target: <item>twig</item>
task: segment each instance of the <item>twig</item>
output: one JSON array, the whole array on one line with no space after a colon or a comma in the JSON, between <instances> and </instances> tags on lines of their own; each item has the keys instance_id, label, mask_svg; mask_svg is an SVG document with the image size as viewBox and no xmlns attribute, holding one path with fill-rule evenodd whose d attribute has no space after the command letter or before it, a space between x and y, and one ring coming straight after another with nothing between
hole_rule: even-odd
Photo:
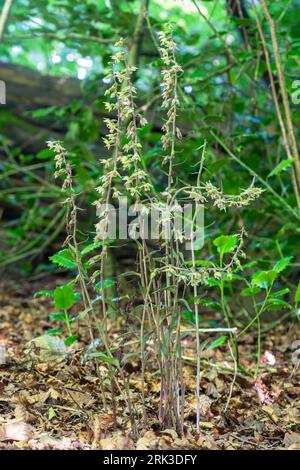
<instances>
[{"instance_id":1,"label":"twig","mask_svg":"<svg viewBox=\"0 0 300 470\"><path fill-rule=\"evenodd\" d=\"M273 75L270 57L268 50L267 45L257 11L254 0L252 0L252 4L256 22L259 34L261 39L268 72L272 93L274 103L276 111L277 117L281 131L284 145L287 155L288 159L292 159L292 152L290 147L287 133L283 117L282 116ZM297 204L300 209L300 198L299 189L294 168L292 174L292 182L297 203Z\"/></svg>"},{"instance_id":2,"label":"twig","mask_svg":"<svg viewBox=\"0 0 300 470\"><path fill-rule=\"evenodd\" d=\"M231 383L230 389L227 401L224 410L225 415L227 411L231 400L234 386L236 381L237 373L237 362L233 353L230 343L228 341L228 344L231 356L234 362L234 374L233 379Z\"/></svg>"},{"instance_id":3,"label":"twig","mask_svg":"<svg viewBox=\"0 0 300 470\"><path fill-rule=\"evenodd\" d=\"M128 59L128 65L129 67L133 66L137 66L138 64L139 53L142 41L143 35L143 27L147 14L149 0L140 0L140 8L136 23L134 32L131 45L130 44Z\"/></svg>"},{"instance_id":4,"label":"twig","mask_svg":"<svg viewBox=\"0 0 300 470\"><path fill-rule=\"evenodd\" d=\"M246 170L254 177L270 192L281 202L283 206L285 206L287 210L293 214L297 220L300 220L300 216L299 212L288 204L286 200L282 197L260 176L246 164L235 155L218 135L214 131L210 130L209 132L217 141L234 161L235 161Z\"/></svg>"},{"instance_id":5,"label":"twig","mask_svg":"<svg viewBox=\"0 0 300 470\"><path fill-rule=\"evenodd\" d=\"M299 185L300 179L300 159L298 149L294 132L290 106L287 92L285 82L281 61L275 23L270 14L267 6L265 0L259 0L265 16L268 22L270 29L272 43L274 52L274 56L276 64L278 74L279 82L283 103L283 105L286 117L287 126L288 134L295 161L295 168Z\"/></svg>"},{"instance_id":6,"label":"twig","mask_svg":"<svg viewBox=\"0 0 300 470\"><path fill-rule=\"evenodd\" d=\"M113 43L114 39L112 38L103 38L96 36L81 35L76 33L72 34L72 33L65 35L58 35L57 33L43 32L36 32L38 33L30 34L8 35L3 35L2 40L24 40L38 38L47 39L51 39L63 42L67 40L71 40L88 41L96 42L102 44L108 44ZM0 36L1 39L1 34ZM1 29L0 32L1 33Z\"/></svg>"},{"instance_id":7,"label":"twig","mask_svg":"<svg viewBox=\"0 0 300 470\"><path fill-rule=\"evenodd\" d=\"M6 0L1 13L0 20L0 41L3 37L3 35L8 18L13 2L13 0Z\"/></svg>"},{"instance_id":8,"label":"twig","mask_svg":"<svg viewBox=\"0 0 300 470\"><path fill-rule=\"evenodd\" d=\"M181 332L194 332L196 331L204 333L217 332L231 332L235 334L237 333L237 328L200 328L198 329L194 328L192 329L181 329Z\"/></svg>"}]
</instances>

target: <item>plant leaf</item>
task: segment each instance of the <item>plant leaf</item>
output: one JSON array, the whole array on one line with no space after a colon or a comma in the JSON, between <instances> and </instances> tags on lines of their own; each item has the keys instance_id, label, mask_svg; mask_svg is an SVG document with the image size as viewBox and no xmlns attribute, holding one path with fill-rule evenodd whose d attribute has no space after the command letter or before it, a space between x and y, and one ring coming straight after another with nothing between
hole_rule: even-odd
<instances>
[{"instance_id":1,"label":"plant leaf","mask_svg":"<svg viewBox=\"0 0 300 470\"><path fill-rule=\"evenodd\" d=\"M294 158L291 158L283 160L269 173L268 178L276 175L287 169L294 161Z\"/></svg>"},{"instance_id":2,"label":"plant leaf","mask_svg":"<svg viewBox=\"0 0 300 470\"><path fill-rule=\"evenodd\" d=\"M99 241L100 242L95 242L88 245L81 251L81 254L82 256L102 246L103 246L103 242Z\"/></svg>"},{"instance_id":3,"label":"plant leaf","mask_svg":"<svg viewBox=\"0 0 300 470\"><path fill-rule=\"evenodd\" d=\"M111 364L115 366L117 366L119 365L119 361L115 358L110 356L108 356L101 352L94 352L89 354L89 356L93 357L98 358L103 362L105 362Z\"/></svg>"},{"instance_id":4,"label":"plant leaf","mask_svg":"<svg viewBox=\"0 0 300 470\"><path fill-rule=\"evenodd\" d=\"M70 335L72 336L68 336L65 340L65 342L64 340L66 346L70 346L77 340L79 336L77 335Z\"/></svg>"},{"instance_id":5,"label":"plant leaf","mask_svg":"<svg viewBox=\"0 0 300 470\"><path fill-rule=\"evenodd\" d=\"M44 335L36 338L30 341L37 347L41 349L40 359L43 361L56 360L63 360L64 356L66 355L67 351L64 341L60 338L56 336Z\"/></svg>"},{"instance_id":6,"label":"plant leaf","mask_svg":"<svg viewBox=\"0 0 300 470\"><path fill-rule=\"evenodd\" d=\"M271 297L268 299L267 308L269 310L278 310L281 308L285 308L289 309L292 307L288 303L280 299Z\"/></svg>"},{"instance_id":7,"label":"plant leaf","mask_svg":"<svg viewBox=\"0 0 300 470\"><path fill-rule=\"evenodd\" d=\"M221 257L225 254L228 253L232 252L237 245L238 243L237 235L232 235L228 236L224 235L221 235L212 242L216 246Z\"/></svg>"},{"instance_id":8,"label":"plant leaf","mask_svg":"<svg viewBox=\"0 0 300 470\"><path fill-rule=\"evenodd\" d=\"M71 284L66 284L66 285L59 287L57 287L54 291L54 299L55 307L59 310L67 310L73 306L77 301L78 299L74 292L73 291L73 285Z\"/></svg>"},{"instance_id":9,"label":"plant leaf","mask_svg":"<svg viewBox=\"0 0 300 470\"><path fill-rule=\"evenodd\" d=\"M104 288L107 288L112 286L116 284L116 281L112 280L104 280ZM98 289L102 289L102 282L101 281L99 282L94 286Z\"/></svg>"},{"instance_id":10,"label":"plant leaf","mask_svg":"<svg viewBox=\"0 0 300 470\"><path fill-rule=\"evenodd\" d=\"M297 305L300 301L300 280L298 286L299 287L297 287L295 295L295 302Z\"/></svg>"},{"instance_id":11,"label":"plant leaf","mask_svg":"<svg viewBox=\"0 0 300 470\"><path fill-rule=\"evenodd\" d=\"M50 290L41 290L34 293L34 298L40 296L47 296L53 298L54 292Z\"/></svg>"},{"instance_id":12,"label":"plant leaf","mask_svg":"<svg viewBox=\"0 0 300 470\"><path fill-rule=\"evenodd\" d=\"M279 291L272 293L272 297L279 297L284 295L290 292L290 289L288 288L284 288L286 289L283 289Z\"/></svg>"},{"instance_id":13,"label":"plant leaf","mask_svg":"<svg viewBox=\"0 0 300 470\"><path fill-rule=\"evenodd\" d=\"M265 289L268 289L273 283L278 275L279 274L275 271L272 270L268 271L262 271L254 273L252 279L252 285L255 286Z\"/></svg>"},{"instance_id":14,"label":"plant leaf","mask_svg":"<svg viewBox=\"0 0 300 470\"><path fill-rule=\"evenodd\" d=\"M262 291L261 290L259 287L256 286L252 287L246 288L241 291L241 295L244 297L252 296L257 294Z\"/></svg>"},{"instance_id":15,"label":"plant leaf","mask_svg":"<svg viewBox=\"0 0 300 470\"><path fill-rule=\"evenodd\" d=\"M208 348L206 349L211 350L221 345L226 341L227 337L226 336L222 336L212 342L208 347Z\"/></svg>"},{"instance_id":16,"label":"plant leaf","mask_svg":"<svg viewBox=\"0 0 300 470\"><path fill-rule=\"evenodd\" d=\"M52 314L51 312L49 316L51 320L56 321L66 321L66 318L64 313L54 312Z\"/></svg>"},{"instance_id":17,"label":"plant leaf","mask_svg":"<svg viewBox=\"0 0 300 470\"><path fill-rule=\"evenodd\" d=\"M274 270L278 273L282 272L283 270L287 268L293 258L294 257L291 256L283 258L276 262L275 267L274 265Z\"/></svg>"},{"instance_id":18,"label":"plant leaf","mask_svg":"<svg viewBox=\"0 0 300 470\"><path fill-rule=\"evenodd\" d=\"M54 407L50 407L48 411L48 420L50 421L54 418L56 417L56 413L54 409L52 408Z\"/></svg>"},{"instance_id":19,"label":"plant leaf","mask_svg":"<svg viewBox=\"0 0 300 470\"><path fill-rule=\"evenodd\" d=\"M52 262L59 265L59 266L71 269L76 269L77 265L70 250L71 249L64 249L49 258Z\"/></svg>"}]
</instances>

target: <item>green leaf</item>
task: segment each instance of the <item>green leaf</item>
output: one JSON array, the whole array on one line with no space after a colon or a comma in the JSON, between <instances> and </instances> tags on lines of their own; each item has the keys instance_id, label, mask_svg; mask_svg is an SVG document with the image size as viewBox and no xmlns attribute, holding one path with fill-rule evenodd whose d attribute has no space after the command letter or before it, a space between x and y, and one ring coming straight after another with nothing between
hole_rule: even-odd
<instances>
[{"instance_id":1,"label":"green leaf","mask_svg":"<svg viewBox=\"0 0 300 470\"><path fill-rule=\"evenodd\" d=\"M63 333L63 329L59 328L52 328L54 329L50 329L46 331L46 335L52 336L56 336Z\"/></svg>"},{"instance_id":2,"label":"green leaf","mask_svg":"<svg viewBox=\"0 0 300 470\"><path fill-rule=\"evenodd\" d=\"M213 262L204 260L195 260L195 262L191 261L184 261L185 265L190 266L194 266L192 265L198 266L209 267L214 266Z\"/></svg>"},{"instance_id":3,"label":"green leaf","mask_svg":"<svg viewBox=\"0 0 300 470\"><path fill-rule=\"evenodd\" d=\"M268 289L274 282L278 274L276 271L271 270L269 271L263 271L254 273L252 279L252 284L253 286L257 286L264 289Z\"/></svg>"},{"instance_id":4,"label":"green leaf","mask_svg":"<svg viewBox=\"0 0 300 470\"><path fill-rule=\"evenodd\" d=\"M279 297L283 295L287 294L291 291L290 290L289 288L284 288L286 289L283 289L279 291L272 293L272 297Z\"/></svg>"},{"instance_id":5,"label":"green leaf","mask_svg":"<svg viewBox=\"0 0 300 470\"><path fill-rule=\"evenodd\" d=\"M281 272L288 267L288 266L293 258L294 257L291 256L283 258L276 262L276 263L273 269L279 274Z\"/></svg>"},{"instance_id":6,"label":"green leaf","mask_svg":"<svg viewBox=\"0 0 300 470\"><path fill-rule=\"evenodd\" d=\"M268 178L276 175L287 169L294 161L294 158L291 158L283 160L269 173Z\"/></svg>"},{"instance_id":7,"label":"green leaf","mask_svg":"<svg viewBox=\"0 0 300 470\"><path fill-rule=\"evenodd\" d=\"M292 307L288 303L280 299L271 297L268 299L267 308L269 310L277 310L281 308L285 308L289 309Z\"/></svg>"},{"instance_id":8,"label":"green leaf","mask_svg":"<svg viewBox=\"0 0 300 470\"><path fill-rule=\"evenodd\" d=\"M55 307L59 310L66 310L70 308L76 303L78 299L74 292L73 291L73 286L72 284L68 284L60 287L57 287L54 291L54 299Z\"/></svg>"},{"instance_id":9,"label":"green leaf","mask_svg":"<svg viewBox=\"0 0 300 470\"><path fill-rule=\"evenodd\" d=\"M54 418L56 417L56 413L54 409L52 408L54 407L50 407L48 411L48 420L50 421Z\"/></svg>"},{"instance_id":10,"label":"green leaf","mask_svg":"<svg viewBox=\"0 0 300 470\"><path fill-rule=\"evenodd\" d=\"M70 346L78 339L79 335L70 335L72 336L68 336L65 340L65 344L66 346Z\"/></svg>"},{"instance_id":11,"label":"green leaf","mask_svg":"<svg viewBox=\"0 0 300 470\"><path fill-rule=\"evenodd\" d=\"M103 246L103 242L99 241L100 242L95 242L88 245L81 251L81 254L82 256L102 246Z\"/></svg>"},{"instance_id":12,"label":"green leaf","mask_svg":"<svg viewBox=\"0 0 300 470\"><path fill-rule=\"evenodd\" d=\"M238 240L236 235L227 236L225 235L221 235L213 241L213 244L217 247L219 254L220 252L220 257L223 257L224 254L232 252L237 245L238 244Z\"/></svg>"},{"instance_id":13,"label":"green leaf","mask_svg":"<svg viewBox=\"0 0 300 470\"><path fill-rule=\"evenodd\" d=\"M220 280L216 279L212 277L211 277L207 279L207 283L210 287L219 286L220 286Z\"/></svg>"},{"instance_id":14,"label":"green leaf","mask_svg":"<svg viewBox=\"0 0 300 470\"><path fill-rule=\"evenodd\" d=\"M108 356L101 352L92 352L94 353L90 353L89 356L94 357L99 359L103 362L105 362L111 364L115 366L117 366L119 365L119 361L115 358L111 356Z\"/></svg>"},{"instance_id":15,"label":"green leaf","mask_svg":"<svg viewBox=\"0 0 300 470\"><path fill-rule=\"evenodd\" d=\"M56 109L56 108L52 106L52 107L45 108L41 108L33 111L31 112L31 116L35 118L42 118L48 116L48 115L53 113Z\"/></svg>"},{"instance_id":16,"label":"green leaf","mask_svg":"<svg viewBox=\"0 0 300 470\"><path fill-rule=\"evenodd\" d=\"M48 149L43 149L45 150L42 150L35 155L37 159L44 160L44 159L48 159L50 160L53 156L53 151Z\"/></svg>"},{"instance_id":17,"label":"green leaf","mask_svg":"<svg viewBox=\"0 0 300 470\"><path fill-rule=\"evenodd\" d=\"M53 298L54 294L55 293L51 290L41 290L34 293L34 298L38 297L39 296L47 296Z\"/></svg>"},{"instance_id":18,"label":"green leaf","mask_svg":"<svg viewBox=\"0 0 300 470\"><path fill-rule=\"evenodd\" d=\"M73 256L70 250L71 249L64 249L49 258L53 263L57 264L62 267L73 269L77 269L77 264L74 260Z\"/></svg>"},{"instance_id":19,"label":"green leaf","mask_svg":"<svg viewBox=\"0 0 300 470\"><path fill-rule=\"evenodd\" d=\"M221 345L226 341L227 337L225 336L221 336L221 337L215 340L209 345L207 349L210 350L211 350Z\"/></svg>"},{"instance_id":20,"label":"green leaf","mask_svg":"<svg viewBox=\"0 0 300 470\"><path fill-rule=\"evenodd\" d=\"M64 313L59 313L53 312L55 313L50 313L49 317L50 317L51 320L56 321L66 321L66 318Z\"/></svg>"},{"instance_id":21,"label":"green leaf","mask_svg":"<svg viewBox=\"0 0 300 470\"><path fill-rule=\"evenodd\" d=\"M116 284L116 281L112 280L104 280L104 288L108 288ZM102 289L102 282L101 281L99 282L94 286L98 289Z\"/></svg>"},{"instance_id":22,"label":"green leaf","mask_svg":"<svg viewBox=\"0 0 300 470\"><path fill-rule=\"evenodd\" d=\"M246 288L241 291L241 295L244 297L253 296L261 292L261 290L260 288L256 286L257 287L252 287Z\"/></svg>"},{"instance_id":23,"label":"green leaf","mask_svg":"<svg viewBox=\"0 0 300 470\"><path fill-rule=\"evenodd\" d=\"M195 298L195 299L194 303L197 305L202 305L207 308L209 308L213 310L221 310L222 308L221 304L220 303L216 301L212 301L204 300L200 298Z\"/></svg>"},{"instance_id":24,"label":"green leaf","mask_svg":"<svg viewBox=\"0 0 300 470\"><path fill-rule=\"evenodd\" d=\"M187 321L194 322L195 317L193 312L190 310L183 310L181 313L182 318Z\"/></svg>"},{"instance_id":25,"label":"green leaf","mask_svg":"<svg viewBox=\"0 0 300 470\"><path fill-rule=\"evenodd\" d=\"M297 287L295 295L295 302L297 305L300 301L300 280L298 286L299 287Z\"/></svg>"}]
</instances>

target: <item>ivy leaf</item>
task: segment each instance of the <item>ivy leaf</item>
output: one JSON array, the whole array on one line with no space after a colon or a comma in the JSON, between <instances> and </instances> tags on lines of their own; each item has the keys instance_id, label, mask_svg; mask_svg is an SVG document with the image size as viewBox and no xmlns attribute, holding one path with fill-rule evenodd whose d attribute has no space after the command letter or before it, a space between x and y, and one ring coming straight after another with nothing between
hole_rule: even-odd
<instances>
[{"instance_id":1,"label":"ivy leaf","mask_svg":"<svg viewBox=\"0 0 300 470\"><path fill-rule=\"evenodd\" d=\"M75 294L73 290L73 286L72 284L68 284L60 287L57 287L54 291L54 299L55 307L59 310L66 310L70 308L77 302L78 298Z\"/></svg>"},{"instance_id":2,"label":"ivy leaf","mask_svg":"<svg viewBox=\"0 0 300 470\"><path fill-rule=\"evenodd\" d=\"M71 249L64 249L49 258L53 263L57 264L61 267L72 269L76 269L77 265L70 250Z\"/></svg>"},{"instance_id":3,"label":"ivy leaf","mask_svg":"<svg viewBox=\"0 0 300 470\"><path fill-rule=\"evenodd\" d=\"M233 235L229 236L221 235L212 242L216 246L222 258L224 254L232 252L237 245L238 243L237 235Z\"/></svg>"}]
</instances>

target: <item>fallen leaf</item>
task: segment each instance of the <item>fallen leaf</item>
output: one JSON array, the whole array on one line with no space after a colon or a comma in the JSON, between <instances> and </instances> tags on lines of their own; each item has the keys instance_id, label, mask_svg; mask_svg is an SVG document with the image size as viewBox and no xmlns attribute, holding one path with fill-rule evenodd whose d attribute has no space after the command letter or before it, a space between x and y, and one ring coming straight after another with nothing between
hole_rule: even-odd
<instances>
[{"instance_id":1,"label":"fallen leaf","mask_svg":"<svg viewBox=\"0 0 300 470\"><path fill-rule=\"evenodd\" d=\"M272 406L267 405L263 405L262 408L262 409L272 420L276 425L278 421L278 417L275 414Z\"/></svg>"},{"instance_id":2,"label":"fallen leaf","mask_svg":"<svg viewBox=\"0 0 300 470\"><path fill-rule=\"evenodd\" d=\"M158 442L158 438L154 432L155 431L147 431L144 435L144 436L139 439L137 443L136 448L138 450L144 450L157 449Z\"/></svg>"},{"instance_id":3,"label":"fallen leaf","mask_svg":"<svg viewBox=\"0 0 300 470\"><path fill-rule=\"evenodd\" d=\"M274 354L267 350L266 350L262 356L261 357L261 363L263 363L267 364L272 365L272 366L276 364L276 359L274 355Z\"/></svg>"},{"instance_id":4,"label":"fallen leaf","mask_svg":"<svg viewBox=\"0 0 300 470\"><path fill-rule=\"evenodd\" d=\"M24 441L28 439L29 435L29 428L26 422L18 422L16 423L7 423L0 426L0 441Z\"/></svg>"},{"instance_id":5,"label":"fallen leaf","mask_svg":"<svg viewBox=\"0 0 300 470\"><path fill-rule=\"evenodd\" d=\"M108 438L101 439L99 443L99 446L101 450L130 450L134 448L133 442L130 438L129 436L125 436L121 433L118 433Z\"/></svg>"},{"instance_id":6,"label":"fallen leaf","mask_svg":"<svg viewBox=\"0 0 300 470\"><path fill-rule=\"evenodd\" d=\"M289 450L300 450L300 434L295 432L287 432L284 437L283 443L288 449Z\"/></svg>"},{"instance_id":7,"label":"fallen leaf","mask_svg":"<svg viewBox=\"0 0 300 470\"><path fill-rule=\"evenodd\" d=\"M259 379L255 381L253 385L254 388L257 393L258 398L261 404L265 404L272 403L273 400L272 399L269 391L267 387L263 382L261 379Z\"/></svg>"}]
</instances>

